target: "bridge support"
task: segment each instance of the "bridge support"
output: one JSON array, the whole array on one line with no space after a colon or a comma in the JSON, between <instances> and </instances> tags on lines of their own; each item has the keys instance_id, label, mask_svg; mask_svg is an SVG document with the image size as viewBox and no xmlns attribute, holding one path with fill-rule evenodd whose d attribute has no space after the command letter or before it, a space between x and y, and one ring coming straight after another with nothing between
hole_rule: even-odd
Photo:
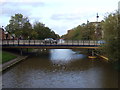
<instances>
[{"instance_id":1,"label":"bridge support","mask_svg":"<svg viewBox=\"0 0 120 90\"><path fill-rule=\"evenodd\" d=\"M95 56L95 52L94 49L88 49L88 54L91 56Z\"/></svg>"},{"instance_id":2,"label":"bridge support","mask_svg":"<svg viewBox=\"0 0 120 90\"><path fill-rule=\"evenodd\" d=\"M29 52L27 47L26 51L27 49L27 54Z\"/></svg>"},{"instance_id":3,"label":"bridge support","mask_svg":"<svg viewBox=\"0 0 120 90\"><path fill-rule=\"evenodd\" d=\"M94 50L92 48L92 56L95 56Z\"/></svg>"},{"instance_id":4,"label":"bridge support","mask_svg":"<svg viewBox=\"0 0 120 90\"><path fill-rule=\"evenodd\" d=\"M23 54L22 49L21 47L20 51L21 57Z\"/></svg>"}]
</instances>

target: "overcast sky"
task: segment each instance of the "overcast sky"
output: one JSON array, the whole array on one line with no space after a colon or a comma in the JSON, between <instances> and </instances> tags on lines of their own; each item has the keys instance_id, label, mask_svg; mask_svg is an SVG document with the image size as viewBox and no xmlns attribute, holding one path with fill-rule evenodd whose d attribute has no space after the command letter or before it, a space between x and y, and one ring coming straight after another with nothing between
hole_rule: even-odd
<instances>
[{"instance_id":1,"label":"overcast sky","mask_svg":"<svg viewBox=\"0 0 120 90\"><path fill-rule=\"evenodd\" d=\"M103 20L104 16L108 15L107 14L107 13L116 12L114 11L118 9L118 4L119 0L0 0L0 26L5 26L9 23L10 17L16 14L16 13L20 13L24 15L25 16L27 16L32 24L36 21L39 21L43 23L50 28L56 32L57 34L62 35L68 32L66 31L70 29L71 29L83 23L86 23L88 19L91 22L96 21L96 15L98 12L99 16L99 21Z\"/></svg>"}]
</instances>

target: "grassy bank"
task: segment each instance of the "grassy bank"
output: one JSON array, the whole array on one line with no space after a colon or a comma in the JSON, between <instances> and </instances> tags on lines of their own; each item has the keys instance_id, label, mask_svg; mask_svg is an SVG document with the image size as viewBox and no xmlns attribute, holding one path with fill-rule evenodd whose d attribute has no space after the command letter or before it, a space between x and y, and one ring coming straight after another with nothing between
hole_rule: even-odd
<instances>
[{"instance_id":1,"label":"grassy bank","mask_svg":"<svg viewBox=\"0 0 120 90\"><path fill-rule=\"evenodd\" d=\"M0 61L0 63L4 63L13 59L17 58L18 57L8 52L2 51L2 61Z\"/></svg>"}]
</instances>

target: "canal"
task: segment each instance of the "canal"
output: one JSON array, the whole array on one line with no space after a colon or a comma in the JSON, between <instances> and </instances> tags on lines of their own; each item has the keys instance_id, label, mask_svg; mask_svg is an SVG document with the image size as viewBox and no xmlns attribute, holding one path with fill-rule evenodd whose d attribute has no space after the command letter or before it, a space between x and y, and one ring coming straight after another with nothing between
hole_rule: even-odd
<instances>
[{"instance_id":1,"label":"canal","mask_svg":"<svg viewBox=\"0 0 120 90\"><path fill-rule=\"evenodd\" d=\"M80 51L76 51L69 49L51 49L47 51L42 51L40 50L35 53L31 54L30 57L23 61L22 61L9 69L3 72L2 79L3 79L2 84L3 82L3 88L117 88L118 86L118 75L117 71L114 70L111 65L104 60L100 59L90 59L86 57L88 56L82 53L84 52Z\"/></svg>"}]
</instances>

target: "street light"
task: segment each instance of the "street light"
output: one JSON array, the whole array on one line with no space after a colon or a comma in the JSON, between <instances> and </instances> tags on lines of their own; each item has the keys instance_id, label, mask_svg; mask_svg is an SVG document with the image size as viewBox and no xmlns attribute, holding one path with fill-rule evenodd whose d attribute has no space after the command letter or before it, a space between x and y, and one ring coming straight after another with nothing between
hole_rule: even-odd
<instances>
[{"instance_id":1,"label":"street light","mask_svg":"<svg viewBox=\"0 0 120 90\"><path fill-rule=\"evenodd\" d=\"M98 17L99 19L98 12L96 17L97 19L97 23L98 21Z\"/></svg>"},{"instance_id":2,"label":"street light","mask_svg":"<svg viewBox=\"0 0 120 90\"><path fill-rule=\"evenodd\" d=\"M98 32L99 34L98 29L98 19L99 17L98 12L96 17L97 19L96 25L96 29L95 34L96 32L96 37L98 40L99 35Z\"/></svg>"}]
</instances>

